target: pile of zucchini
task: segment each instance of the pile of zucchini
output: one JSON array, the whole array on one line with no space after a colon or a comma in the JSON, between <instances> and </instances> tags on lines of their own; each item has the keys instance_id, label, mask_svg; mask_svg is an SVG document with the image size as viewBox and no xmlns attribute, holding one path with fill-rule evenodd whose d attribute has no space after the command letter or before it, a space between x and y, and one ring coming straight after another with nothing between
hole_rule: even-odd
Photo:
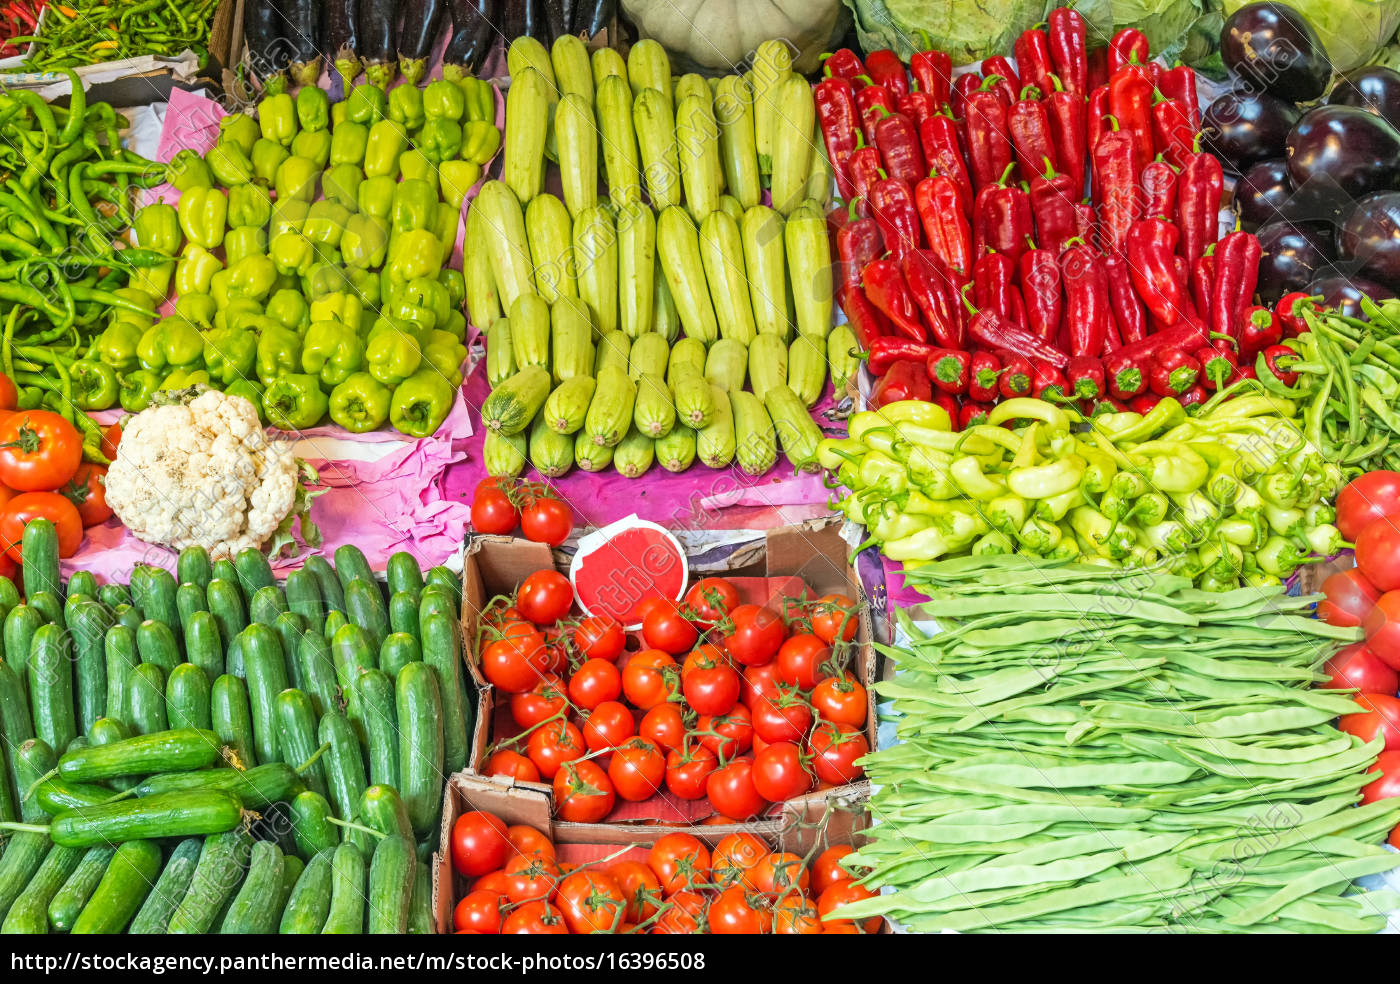
<instances>
[{"instance_id":1,"label":"pile of zucchini","mask_svg":"<svg viewBox=\"0 0 1400 984\"><path fill-rule=\"evenodd\" d=\"M493 391L482 406L487 469L493 475L518 475L528 462L546 477L613 466L623 476L638 477L655 465L682 472L697 458L707 466L763 474L775 463L779 448L798 469L813 469L818 430L809 413L830 379L842 390L857 370L854 336L846 325L833 327L832 264L825 217L832 179L814 130L811 88L792 72L781 42L761 45L750 73L713 80L690 74L673 81L665 50L650 40L633 45L626 60L610 48L588 53L578 38L565 35L549 50L529 36L512 42L502 178L484 185L468 216L463 268L471 322L486 329L487 372ZM543 191L546 158L558 161L562 198Z\"/></svg>"},{"instance_id":2,"label":"pile of zucchini","mask_svg":"<svg viewBox=\"0 0 1400 984\"><path fill-rule=\"evenodd\" d=\"M26 527L23 543L24 600L11 580L0 577L3 653L0 670L0 933L432 933L429 862L437 840L444 776L465 767L473 709L462 678L459 625L460 579L443 567L423 574L411 554L395 554L386 566L387 595L357 547L341 547L331 563L316 555L278 584L265 557L256 550L212 563L201 547L183 551L175 575L159 567L137 566L128 585L104 584L84 571L61 583L53 525L41 520Z\"/></svg>"}]
</instances>

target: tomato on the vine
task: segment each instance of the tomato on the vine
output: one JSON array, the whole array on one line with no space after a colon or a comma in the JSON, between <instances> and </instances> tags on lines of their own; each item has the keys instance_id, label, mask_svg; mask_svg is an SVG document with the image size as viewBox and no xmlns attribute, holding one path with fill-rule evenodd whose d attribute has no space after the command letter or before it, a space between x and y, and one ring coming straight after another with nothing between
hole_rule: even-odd
<instances>
[{"instance_id":1,"label":"tomato on the vine","mask_svg":"<svg viewBox=\"0 0 1400 984\"><path fill-rule=\"evenodd\" d=\"M543 779L552 781L562 764L580 759L586 752L586 747L579 729L569 722L561 719L544 724L529 734L527 745L528 756L538 769Z\"/></svg>"},{"instance_id":2,"label":"tomato on the vine","mask_svg":"<svg viewBox=\"0 0 1400 984\"><path fill-rule=\"evenodd\" d=\"M802 858L794 853L776 852L765 855L752 870L752 879L755 889L761 894L774 898L795 892L806 895L810 881L810 875Z\"/></svg>"},{"instance_id":3,"label":"tomato on the vine","mask_svg":"<svg viewBox=\"0 0 1400 984\"><path fill-rule=\"evenodd\" d=\"M759 815L769 804L755 788L752 777L753 761L747 758L738 758L724 767L712 773L707 780L707 795L712 805L722 814L740 820L746 820Z\"/></svg>"},{"instance_id":4,"label":"tomato on the vine","mask_svg":"<svg viewBox=\"0 0 1400 984\"><path fill-rule=\"evenodd\" d=\"M507 827L507 834L512 851L521 854L536 854L554 858L556 853L554 845L545 834L536 828L525 824L518 824Z\"/></svg>"},{"instance_id":5,"label":"tomato on the vine","mask_svg":"<svg viewBox=\"0 0 1400 984\"><path fill-rule=\"evenodd\" d=\"M631 712L623 703L613 700L607 700L594 707L587 716L581 730L588 748L593 752L613 750L636 734L635 723Z\"/></svg>"},{"instance_id":6,"label":"tomato on the vine","mask_svg":"<svg viewBox=\"0 0 1400 984\"><path fill-rule=\"evenodd\" d=\"M854 638L858 627L857 605L850 597L840 594L827 594L812 603L808 611L813 633L830 646L838 641L847 642Z\"/></svg>"},{"instance_id":7,"label":"tomato on the vine","mask_svg":"<svg viewBox=\"0 0 1400 984\"><path fill-rule=\"evenodd\" d=\"M599 823L610 814L615 803L615 788L605 771L593 760L563 762L553 777L553 789L557 816L566 822Z\"/></svg>"},{"instance_id":8,"label":"tomato on the vine","mask_svg":"<svg viewBox=\"0 0 1400 984\"><path fill-rule=\"evenodd\" d=\"M566 576L553 569L543 569L530 574L522 583L518 591L516 605L524 617L537 626L551 625L568 614L573 602L573 588Z\"/></svg>"},{"instance_id":9,"label":"tomato on the vine","mask_svg":"<svg viewBox=\"0 0 1400 984\"><path fill-rule=\"evenodd\" d=\"M716 882L723 886L740 880L751 890L756 890L751 874L752 870L770 851L769 847L755 835L747 832L727 835L717 843L712 854L712 869Z\"/></svg>"},{"instance_id":10,"label":"tomato on the vine","mask_svg":"<svg viewBox=\"0 0 1400 984\"><path fill-rule=\"evenodd\" d=\"M107 504L105 496L105 477L108 469L100 465L85 462L80 465L72 478L57 491L70 501L77 510L84 528L102 524L113 515L113 511Z\"/></svg>"},{"instance_id":11,"label":"tomato on the vine","mask_svg":"<svg viewBox=\"0 0 1400 984\"><path fill-rule=\"evenodd\" d=\"M670 897L678 892L705 886L710 881L711 861L710 852L698 838L686 833L672 833L659 838L653 845L648 856L648 864L659 880L664 896Z\"/></svg>"},{"instance_id":12,"label":"tomato on the vine","mask_svg":"<svg viewBox=\"0 0 1400 984\"><path fill-rule=\"evenodd\" d=\"M864 768L854 763L869 752L868 742L864 734L849 726L826 723L820 723L813 731L810 742L812 756L811 767L820 780L835 784L849 783L863 776Z\"/></svg>"},{"instance_id":13,"label":"tomato on the vine","mask_svg":"<svg viewBox=\"0 0 1400 984\"><path fill-rule=\"evenodd\" d=\"M464 896L456 905L453 916L454 928L459 932L468 930L484 934L499 934L502 928L503 910L508 900L503 893L479 890L473 890Z\"/></svg>"},{"instance_id":14,"label":"tomato on the vine","mask_svg":"<svg viewBox=\"0 0 1400 984\"><path fill-rule=\"evenodd\" d=\"M81 462L83 438L75 426L59 414L44 410L29 410L15 413L0 421L0 483L19 492L52 490L65 484L73 477Z\"/></svg>"},{"instance_id":15,"label":"tomato on the vine","mask_svg":"<svg viewBox=\"0 0 1400 984\"><path fill-rule=\"evenodd\" d=\"M773 908L774 925L773 930L776 934L795 935L817 935L823 932L821 920L814 904L802 895L793 894L785 896L777 900Z\"/></svg>"},{"instance_id":16,"label":"tomato on the vine","mask_svg":"<svg viewBox=\"0 0 1400 984\"><path fill-rule=\"evenodd\" d=\"M475 489L471 509L471 525L476 532L489 535L510 535L520 523L520 514L508 493L497 478L487 478L480 482Z\"/></svg>"},{"instance_id":17,"label":"tomato on the vine","mask_svg":"<svg viewBox=\"0 0 1400 984\"><path fill-rule=\"evenodd\" d=\"M562 546L573 528L573 515L569 505L555 498L536 495L521 509L520 522L521 530L526 539L547 544L553 547Z\"/></svg>"},{"instance_id":18,"label":"tomato on the vine","mask_svg":"<svg viewBox=\"0 0 1400 984\"><path fill-rule=\"evenodd\" d=\"M454 823L451 842L452 859L456 871L465 877L479 876L503 866L509 851L509 842L506 825L494 815L480 811L470 811L459 816Z\"/></svg>"},{"instance_id":19,"label":"tomato on the vine","mask_svg":"<svg viewBox=\"0 0 1400 984\"><path fill-rule=\"evenodd\" d=\"M813 719L812 709L799 697L789 692L772 696L758 696L750 705L754 734L766 742L800 742L810 729Z\"/></svg>"},{"instance_id":20,"label":"tomato on the vine","mask_svg":"<svg viewBox=\"0 0 1400 984\"><path fill-rule=\"evenodd\" d=\"M672 655L656 649L647 649L629 656L622 670L622 684L627 700L640 710L648 711L668 701L671 696L679 692L679 671Z\"/></svg>"},{"instance_id":21,"label":"tomato on the vine","mask_svg":"<svg viewBox=\"0 0 1400 984\"><path fill-rule=\"evenodd\" d=\"M772 912L765 906L751 905L743 886L736 885L726 888L711 904L707 913L710 932L716 935L728 935L735 934L750 935L768 933L772 927Z\"/></svg>"},{"instance_id":22,"label":"tomato on the vine","mask_svg":"<svg viewBox=\"0 0 1400 984\"><path fill-rule=\"evenodd\" d=\"M852 853L854 849L848 845L834 845L821 852L813 862L811 874L811 891L814 896L819 896L829 887L839 882L852 880L854 876L840 865L841 859Z\"/></svg>"},{"instance_id":23,"label":"tomato on the vine","mask_svg":"<svg viewBox=\"0 0 1400 984\"><path fill-rule=\"evenodd\" d=\"M615 664L603 659L591 659L584 662L571 676L568 684L569 696L578 707L593 710L605 702L614 701L622 694L621 675Z\"/></svg>"},{"instance_id":24,"label":"tomato on the vine","mask_svg":"<svg viewBox=\"0 0 1400 984\"><path fill-rule=\"evenodd\" d=\"M771 661L757 666L748 666L743 670L741 688L741 701L752 708L759 699L769 698L776 699L781 690L781 683L777 677L777 664Z\"/></svg>"},{"instance_id":25,"label":"tomato on the vine","mask_svg":"<svg viewBox=\"0 0 1400 984\"><path fill-rule=\"evenodd\" d=\"M770 661L776 654L788 632L780 616L768 609L755 605L740 605L733 610L727 620L728 631L723 640L723 645L736 661L747 666L756 666Z\"/></svg>"},{"instance_id":26,"label":"tomato on the vine","mask_svg":"<svg viewBox=\"0 0 1400 984\"><path fill-rule=\"evenodd\" d=\"M874 897L874 893L850 880L846 880L832 885L819 895L817 902L818 913L823 918L841 906ZM866 920L862 927L866 933L875 933L880 929L881 918L877 916Z\"/></svg>"},{"instance_id":27,"label":"tomato on the vine","mask_svg":"<svg viewBox=\"0 0 1400 984\"><path fill-rule=\"evenodd\" d=\"M568 706L564 684L557 675L550 673L538 679L537 683L529 690L511 695L509 705L512 718L522 730L530 728L563 712Z\"/></svg>"},{"instance_id":28,"label":"tomato on the vine","mask_svg":"<svg viewBox=\"0 0 1400 984\"><path fill-rule=\"evenodd\" d=\"M622 626L617 620L609 616L592 616L582 620L574 631L573 637L574 645L586 659L602 659L615 663L623 652L625 644L625 634Z\"/></svg>"},{"instance_id":29,"label":"tomato on the vine","mask_svg":"<svg viewBox=\"0 0 1400 984\"><path fill-rule=\"evenodd\" d=\"M689 747L674 749L667 753L665 778L667 790L682 799L697 800L705 797L708 777L718 766L718 760L714 752L704 745L692 743Z\"/></svg>"},{"instance_id":30,"label":"tomato on the vine","mask_svg":"<svg viewBox=\"0 0 1400 984\"><path fill-rule=\"evenodd\" d=\"M643 922L651 918L659 909L662 899L660 883L655 874L647 864L639 861L623 859L613 863L607 870L622 892L627 904L625 919L633 923Z\"/></svg>"},{"instance_id":31,"label":"tomato on the vine","mask_svg":"<svg viewBox=\"0 0 1400 984\"><path fill-rule=\"evenodd\" d=\"M709 577L696 582L685 595L685 605L691 610L694 622L702 629L706 631L736 608L739 603L739 595L737 589L727 579L716 577Z\"/></svg>"},{"instance_id":32,"label":"tomato on the vine","mask_svg":"<svg viewBox=\"0 0 1400 984\"><path fill-rule=\"evenodd\" d=\"M509 913L502 924L499 932L503 935L525 934L538 935L566 935L570 932L563 915L555 906L543 901L528 902Z\"/></svg>"},{"instance_id":33,"label":"tomato on the vine","mask_svg":"<svg viewBox=\"0 0 1400 984\"><path fill-rule=\"evenodd\" d=\"M744 705L736 703L728 712L718 715L703 715L698 719L694 736L699 742L720 757L729 759L750 749L754 738L754 731L750 711Z\"/></svg>"},{"instance_id":34,"label":"tomato on the vine","mask_svg":"<svg viewBox=\"0 0 1400 984\"><path fill-rule=\"evenodd\" d=\"M654 744L642 738L632 738L625 742L613 752L608 768L608 774L619 797L634 802L646 800L660 791L664 784L666 759Z\"/></svg>"},{"instance_id":35,"label":"tomato on the vine","mask_svg":"<svg viewBox=\"0 0 1400 984\"><path fill-rule=\"evenodd\" d=\"M866 689L849 672L838 676L833 676L819 682L811 692L811 704L820 718L831 723L849 725L857 728L864 725L868 713Z\"/></svg>"},{"instance_id":36,"label":"tomato on the vine","mask_svg":"<svg viewBox=\"0 0 1400 984\"><path fill-rule=\"evenodd\" d=\"M541 778L537 767L524 755L509 749L500 749L490 755L483 767L484 774L490 776L508 776L523 782L539 782Z\"/></svg>"},{"instance_id":37,"label":"tomato on the vine","mask_svg":"<svg viewBox=\"0 0 1400 984\"><path fill-rule=\"evenodd\" d=\"M522 622L508 624L502 631L502 635L486 645L481 657L482 673L491 684L508 693L522 693L535 687L547 672L551 657L547 649L544 636Z\"/></svg>"},{"instance_id":38,"label":"tomato on the vine","mask_svg":"<svg viewBox=\"0 0 1400 984\"><path fill-rule=\"evenodd\" d=\"M831 648L814 634L802 633L790 637L782 643L777 656L778 671L777 676L780 681L806 691L813 689L818 683L831 675L830 671L825 667L831 656Z\"/></svg>"},{"instance_id":39,"label":"tomato on the vine","mask_svg":"<svg viewBox=\"0 0 1400 984\"><path fill-rule=\"evenodd\" d=\"M557 892L558 904L569 930L576 935L597 932L612 933L621 922L627 906L620 888L611 876L593 869L582 869L569 874L560 884Z\"/></svg>"},{"instance_id":40,"label":"tomato on the vine","mask_svg":"<svg viewBox=\"0 0 1400 984\"><path fill-rule=\"evenodd\" d=\"M754 755L752 773L752 780L755 790L765 799L771 802L782 802L807 793L813 786L812 775L807 770L802 761L801 751L796 743L789 741L779 741L768 746Z\"/></svg>"},{"instance_id":41,"label":"tomato on the vine","mask_svg":"<svg viewBox=\"0 0 1400 984\"><path fill-rule=\"evenodd\" d=\"M647 711L637 729L637 734L651 742L664 752L680 748L685 740L687 732L683 712L677 703L668 702L660 704Z\"/></svg>"},{"instance_id":42,"label":"tomato on the vine","mask_svg":"<svg viewBox=\"0 0 1400 984\"><path fill-rule=\"evenodd\" d=\"M694 710L702 715L722 715L728 713L737 703L740 690L740 677L730 666L706 658L682 678L682 691L687 702Z\"/></svg>"},{"instance_id":43,"label":"tomato on the vine","mask_svg":"<svg viewBox=\"0 0 1400 984\"><path fill-rule=\"evenodd\" d=\"M83 525L77 509L66 497L54 492L26 492L15 496L0 510L0 543L7 544L6 553L15 562L22 561L22 540L25 527L34 520L46 519L56 527L59 558L71 557L77 550L83 538Z\"/></svg>"},{"instance_id":44,"label":"tomato on the vine","mask_svg":"<svg viewBox=\"0 0 1400 984\"><path fill-rule=\"evenodd\" d=\"M675 602L668 599L663 599L651 607L642 622L642 634L646 645L674 655L687 651L697 642L698 634L695 624L688 620Z\"/></svg>"},{"instance_id":45,"label":"tomato on the vine","mask_svg":"<svg viewBox=\"0 0 1400 984\"><path fill-rule=\"evenodd\" d=\"M552 856L518 854L506 862L505 871L507 886L507 896L512 903L519 904L531 901L548 900L553 893L560 876L558 865Z\"/></svg>"},{"instance_id":46,"label":"tomato on the vine","mask_svg":"<svg viewBox=\"0 0 1400 984\"><path fill-rule=\"evenodd\" d=\"M679 892L666 900L662 912L651 932L658 934L695 934L700 932L700 922L703 918L706 910L706 902L703 896L694 892Z\"/></svg>"}]
</instances>

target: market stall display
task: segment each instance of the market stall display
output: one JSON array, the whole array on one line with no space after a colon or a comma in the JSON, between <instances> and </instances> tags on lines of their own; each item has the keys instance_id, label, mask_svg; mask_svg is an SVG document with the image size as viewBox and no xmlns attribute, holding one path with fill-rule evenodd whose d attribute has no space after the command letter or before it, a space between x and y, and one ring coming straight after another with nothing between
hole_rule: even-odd
<instances>
[{"instance_id":1,"label":"market stall display","mask_svg":"<svg viewBox=\"0 0 1400 984\"><path fill-rule=\"evenodd\" d=\"M113 3L108 0L73 0L69 3L13 3L6 5L7 14L25 24L25 40L31 43L23 64L27 71L45 72L98 64L147 55L174 57L190 50L202 60L207 56L211 30L219 0L183 0L179 3Z\"/></svg>"}]
</instances>

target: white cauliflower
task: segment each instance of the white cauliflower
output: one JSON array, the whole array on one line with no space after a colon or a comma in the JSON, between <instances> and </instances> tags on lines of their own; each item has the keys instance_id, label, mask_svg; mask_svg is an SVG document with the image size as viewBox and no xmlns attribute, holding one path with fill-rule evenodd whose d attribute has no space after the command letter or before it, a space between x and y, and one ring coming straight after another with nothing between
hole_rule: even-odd
<instances>
[{"instance_id":1,"label":"white cauliflower","mask_svg":"<svg viewBox=\"0 0 1400 984\"><path fill-rule=\"evenodd\" d=\"M137 538L178 550L195 545L206 547L212 559L230 558L246 548L260 548L277 534L274 552L291 541L292 521L300 519L302 538L314 547L321 537L309 517L311 494L300 483L304 472L316 473L293 455L291 442L268 441L253 404L243 398L208 389L188 401L147 408L125 424L117 456L106 475L106 501Z\"/></svg>"}]
</instances>

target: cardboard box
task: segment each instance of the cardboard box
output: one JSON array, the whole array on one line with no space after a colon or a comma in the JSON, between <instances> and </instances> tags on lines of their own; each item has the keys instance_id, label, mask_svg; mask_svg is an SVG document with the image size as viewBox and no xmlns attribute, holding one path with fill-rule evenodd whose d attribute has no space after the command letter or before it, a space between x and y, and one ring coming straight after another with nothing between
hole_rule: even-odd
<instances>
[{"instance_id":1,"label":"cardboard box","mask_svg":"<svg viewBox=\"0 0 1400 984\"><path fill-rule=\"evenodd\" d=\"M511 725L505 703L481 674L475 643L480 614L493 597L511 593L530 574L549 566L566 572L568 563L556 557L547 545L506 537L472 537L464 547L462 624L469 674L480 692L468 770L480 776L494 740L493 726ZM859 581L847 560L849 548L840 535L839 522L834 518L770 531L756 538L759 550L738 550L734 555L742 565L723 573L753 588L756 578L796 586L795 577L805 584L812 598L837 592L861 600ZM686 805L672 797L656 797L644 804L619 804L610 820L601 824L559 824L560 829L585 828L568 834L571 840L599 837L610 843L618 835L610 828L592 834L587 827L625 828L641 820L654 837L679 827L695 832L694 825L711 814L706 801L699 801L702 809L685 814ZM872 632L868 613L862 612L857 631L853 671L867 689L867 740L873 750L876 746L876 712L872 685L877 678L878 656L871 642ZM866 784L858 781L853 787L814 791L792 803L825 803L829 796L862 795ZM522 783L526 787L550 795L550 785ZM628 643L629 651L642 647L634 638Z\"/></svg>"},{"instance_id":2,"label":"cardboard box","mask_svg":"<svg viewBox=\"0 0 1400 984\"><path fill-rule=\"evenodd\" d=\"M452 910L468 889L467 880L457 874L452 864L450 844L453 826L460 815L475 810L492 813L508 825L531 825L551 838L560 859L575 864L595 863L605 858L645 861L651 843L668 831L664 828L640 826L563 824L553 822L549 793L534 784L521 784L503 777L484 778L465 771L448 778L444 797L439 850L433 857L432 884L437 933L453 933ZM829 810L826 802L809 799L787 803L779 817L747 824L697 826L687 831L712 847L730 834L746 832L762 838L775 850L798 854L810 860L827 846L859 844L870 819L863 807L869 788L846 787L853 794Z\"/></svg>"}]
</instances>

